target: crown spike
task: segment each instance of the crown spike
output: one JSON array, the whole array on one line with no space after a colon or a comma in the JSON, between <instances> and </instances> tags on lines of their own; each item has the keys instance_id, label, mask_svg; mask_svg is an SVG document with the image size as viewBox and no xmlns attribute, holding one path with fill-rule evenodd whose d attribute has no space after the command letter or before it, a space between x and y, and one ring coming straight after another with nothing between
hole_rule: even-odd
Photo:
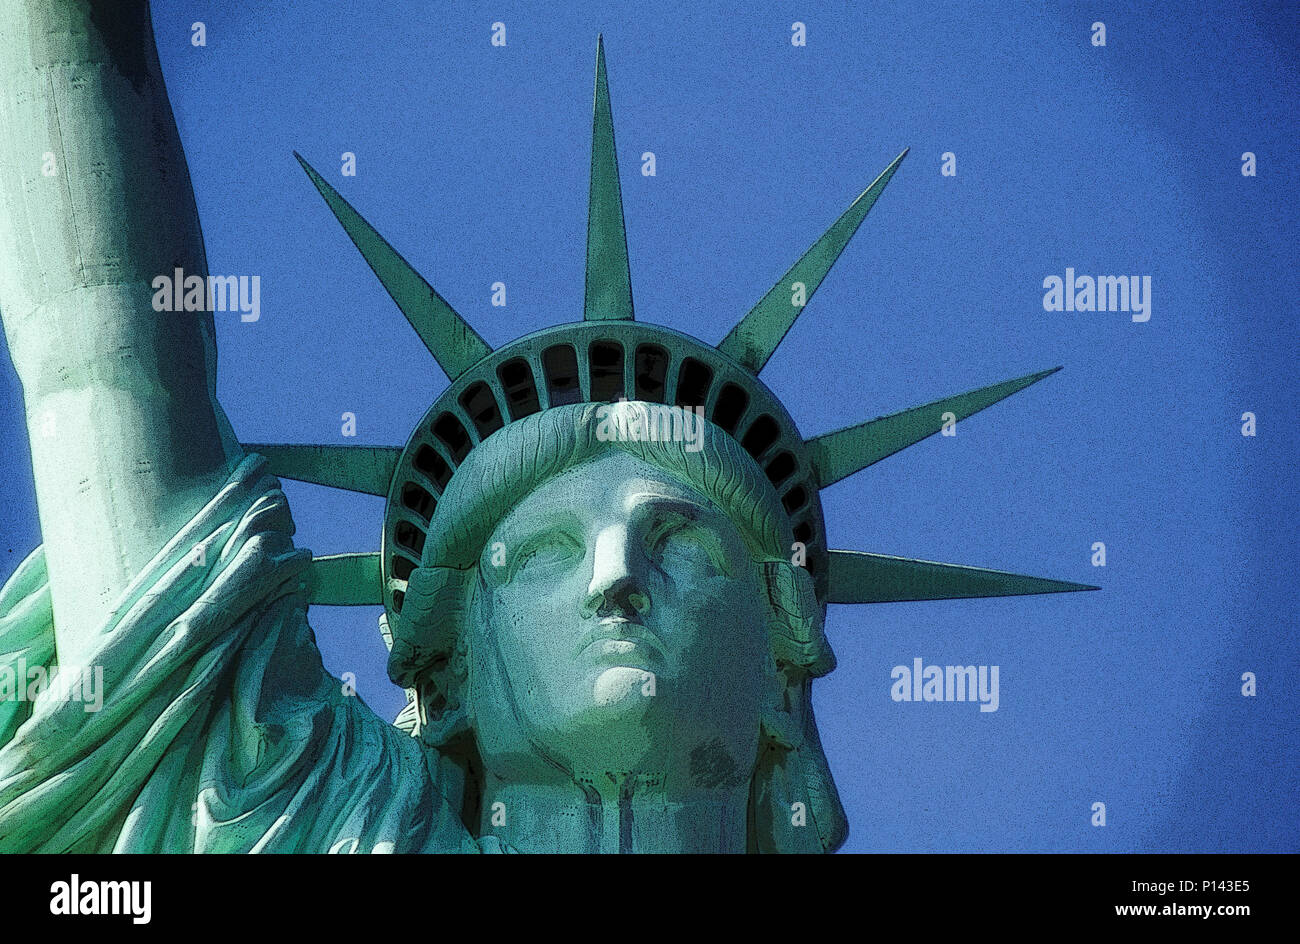
<instances>
[{"instance_id":1,"label":"crown spike","mask_svg":"<svg viewBox=\"0 0 1300 944\"><path fill-rule=\"evenodd\" d=\"M598 38L594 102L592 150L590 180L584 320L634 320L631 281L613 124L603 48L603 36Z\"/></svg>"},{"instance_id":2,"label":"crown spike","mask_svg":"<svg viewBox=\"0 0 1300 944\"><path fill-rule=\"evenodd\" d=\"M492 351L475 331L362 216L295 151L295 156L357 248L446 374L453 381L475 362Z\"/></svg>"},{"instance_id":3,"label":"crown spike","mask_svg":"<svg viewBox=\"0 0 1300 944\"><path fill-rule=\"evenodd\" d=\"M1058 371L1057 367L881 417L813 438L807 442L815 480L819 488L824 488L940 431L944 425L943 414L950 413L960 420L980 411Z\"/></svg>"},{"instance_id":4,"label":"crown spike","mask_svg":"<svg viewBox=\"0 0 1300 944\"><path fill-rule=\"evenodd\" d=\"M908 153L906 148L855 201L823 235L731 330L718 346L718 350L736 360L756 374L760 372L794 324L806 303L820 285ZM803 292L795 293L795 283L803 284Z\"/></svg>"},{"instance_id":5,"label":"crown spike","mask_svg":"<svg viewBox=\"0 0 1300 944\"><path fill-rule=\"evenodd\" d=\"M1097 590L1099 587L979 568L854 551L832 550L829 556L827 602L851 604L976 598Z\"/></svg>"},{"instance_id":6,"label":"crown spike","mask_svg":"<svg viewBox=\"0 0 1300 944\"><path fill-rule=\"evenodd\" d=\"M245 452L261 454L267 458L271 472L277 476L372 495L387 496L395 469L402 453L402 448L390 447L250 443L243 446Z\"/></svg>"},{"instance_id":7,"label":"crown spike","mask_svg":"<svg viewBox=\"0 0 1300 944\"><path fill-rule=\"evenodd\" d=\"M309 603L316 605L358 606L365 605L383 605L383 581L379 552L357 552L315 557L311 562L309 574Z\"/></svg>"}]
</instances>

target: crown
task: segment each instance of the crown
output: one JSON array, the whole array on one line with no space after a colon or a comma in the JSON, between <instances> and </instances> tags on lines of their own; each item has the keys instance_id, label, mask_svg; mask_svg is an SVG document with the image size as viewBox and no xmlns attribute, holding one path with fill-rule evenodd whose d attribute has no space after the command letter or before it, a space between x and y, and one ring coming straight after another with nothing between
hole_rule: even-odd
<instances>
[{"instance_id":1,"label":"crown","mask_svg":"<svg viewBox=\"0 0 1300 944\"><path fill-rule=\"evenodd\" d=\"M973 567L829 548L819 492L839 481L1039 381L1060 368L1035 373L805 439L780 401L758 376L908 154L900 154L715 347L673 329L636 321L603 44L598 38L583 321L539 330L494 350L357 211L295 151L295 156L365 260L450 380L402 447L249 443L244 449L266 455L272 471L281 477L387 497L380 551L321 556L313 560L310 600L315 605L384 605L390 621L401 611L408 579L418 565L438 498L470 451L500 428L527 415L565 404L630 399L693 408L736 439L770 480L789 516L820 603L869 603L1002 596L1098 589L1090 586Z\"/></svg>"}]
</instances>

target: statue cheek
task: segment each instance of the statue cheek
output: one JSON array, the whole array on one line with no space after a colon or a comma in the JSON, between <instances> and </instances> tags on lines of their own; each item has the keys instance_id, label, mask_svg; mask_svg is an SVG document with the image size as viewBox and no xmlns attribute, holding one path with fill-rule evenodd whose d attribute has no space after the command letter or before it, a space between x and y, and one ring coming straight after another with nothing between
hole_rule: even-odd
<instances>
[{"instance_id":1,"label":"statue cheek","mask_svg":"<svg viewBox=\"0 0 1300 944\"><path fill-rule=\"evenodd\" d=\"M657 617L667 626L673 642L685 661L703 676L760 670L767 643L767 625L754 589L727 577L720 577L696 585L657 613Z\"/></svg>"},{"instance_id":2,"label":"statue cheek","mask_svg":"<svg viewBox=\"0 0 1300 944\"><path fill-rule=\"evenodd\" d=\"M563 601L561 588L548 592L516 586L499 588L493 593L490 606L486 607L472 637L477 675L487 683L482 688L485 697L493 697L509 686L520 699L548 691L548 681L556 679L567 661L576 631L572 604Z\"/></svg>"},{"instance_id":3,"label":"statue cheek","mask_svg":"<svg viewBox=\"0 0 1300 944\"><path fill-rule=\"evenodd\" d=\"M755 619L757 612L758 588L751 582L724 575L715 574L710 576L703 576L687 583L678 584L677 589L681 606L705 622L721 620L731 624Z\"/></svg>"}]
</instances>

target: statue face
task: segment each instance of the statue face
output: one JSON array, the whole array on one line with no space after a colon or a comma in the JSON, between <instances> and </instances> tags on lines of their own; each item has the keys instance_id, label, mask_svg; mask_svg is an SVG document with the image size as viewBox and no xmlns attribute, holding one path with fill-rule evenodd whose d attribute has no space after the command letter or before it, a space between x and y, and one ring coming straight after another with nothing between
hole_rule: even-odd
<instances>
[{"instance_id":1,"label":"statue face","mask_svg":"<svg viewBox=\"0 0 1300 944\"><path fill-rule=\"evenodd\" d=\"M543 753L577 776L640 775L685 789L711 789L748 782L756 756L767 650L766 604L757 566L737 529L721 510L692 487L621 451L612 450L547 482L523 499L498 525L480 558L480 583L470 635L470 709L487 769L505 778L538 773L525 769Z\"/></svg>"}]
</instances>

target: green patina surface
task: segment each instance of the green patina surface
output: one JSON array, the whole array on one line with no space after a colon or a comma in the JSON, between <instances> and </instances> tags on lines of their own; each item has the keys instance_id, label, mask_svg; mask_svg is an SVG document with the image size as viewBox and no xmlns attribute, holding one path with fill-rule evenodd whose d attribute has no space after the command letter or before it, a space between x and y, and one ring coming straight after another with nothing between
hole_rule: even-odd
<instances>
[{"instance_id":1,"label":"green patina surface","mask_svg":"<svg viewBox=\"0 0 1300 944\"><path fill-rule=\"evenodd\" d=\"M0 851L819 851L836 849L848 831L811 711L811 682L835 665L822 625L826 604L948 599L1090 589L1074 583L829 547L818 491L1046 377L1046 370L805 440L758 375L894 175L901 154L716 347L635 319L604 48L598 42L584 317L493 350L329 183L299 157L314 186L451 381L403 448L239 443L215 398L216 354L211 313L153 311L153 279L176 268L206 276L202 235L143 0L59 4L16 0L0 8L0 314L25 397L43 541L0 591L0 696L0 782ZM382 604L391 678L407 690L408 706L390 725L324 670L306 616L310 605ZM293 545L291 515L275 475L388 497L380 550L316 559ZM33 667L71 679L102 669L102 707L26 688ZM684 406L698 422L699 443L602 433L602 429L653 429L657 412Z\"/></svg>"}]
</instances>

